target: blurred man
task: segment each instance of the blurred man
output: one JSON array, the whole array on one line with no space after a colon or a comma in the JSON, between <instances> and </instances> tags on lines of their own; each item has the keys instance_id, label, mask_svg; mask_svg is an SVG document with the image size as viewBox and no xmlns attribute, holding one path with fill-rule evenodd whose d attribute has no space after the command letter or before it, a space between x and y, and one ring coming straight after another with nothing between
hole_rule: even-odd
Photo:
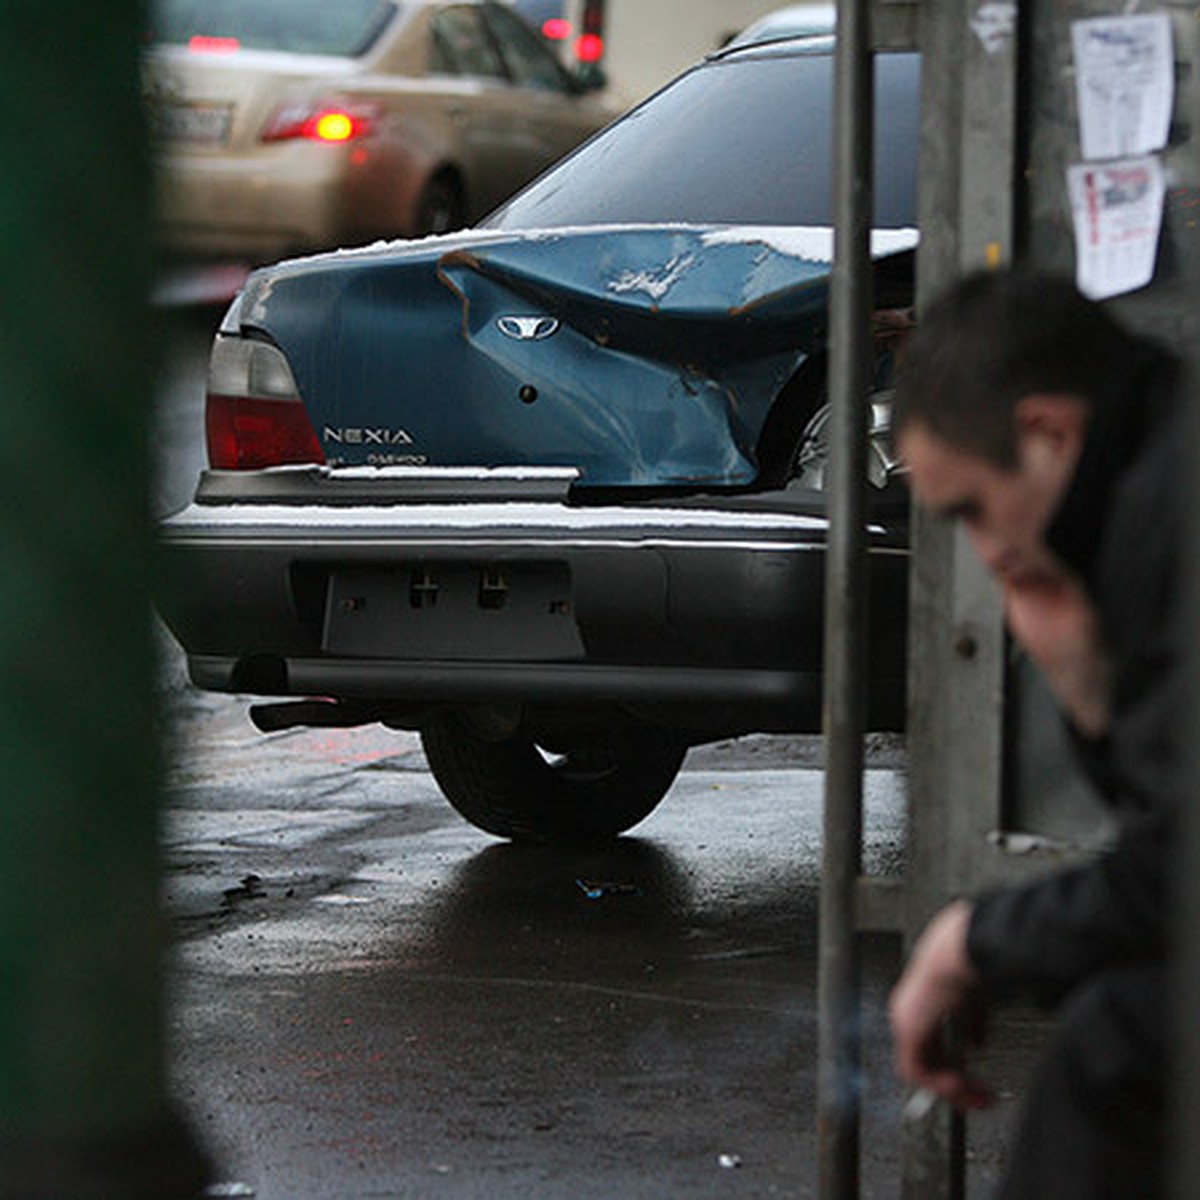
<instances>
[{"instance_id":1,"label":"blurred man","mask_svg":"<svg viewBox=\"0 0 1200 1200\"><path fill-rule=\"evenodd\" d=\"M1001 1196L1006 1200L1117 1197L1150 1200L1164 1193L1164 1060L1168 850L1176 788L1178 698L1181 690L1180 587L1181 369L1171 354L1122 328L1065 282L1017 273L978 275L961 282L928 313L910 344L896 405L896 433L917 503L960 524L1002 590L1008 630L1040 668L1057 698L1082 765L1122 823L1113 853L1026 885L954 902L935 917L917 943L890 1003L897 1068L903 1079L965 1108L987 1105L991 1093L948 1048L947 1025L978 1037L990 1001L1017 993L1060 1008L1056 1034L1030 1089Z\"/></svg>"}]
</instances>

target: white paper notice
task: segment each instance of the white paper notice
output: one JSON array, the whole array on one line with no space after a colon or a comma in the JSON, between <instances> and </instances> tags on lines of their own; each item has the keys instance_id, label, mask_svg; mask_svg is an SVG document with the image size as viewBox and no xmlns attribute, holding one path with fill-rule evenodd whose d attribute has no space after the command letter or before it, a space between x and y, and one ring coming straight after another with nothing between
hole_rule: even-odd
<instances>
[{"instance_id":1,"label":"white paper notice","mask_svg":"<svg viewBox=\"0 0 1200 1200\"><path fill-rule=\"evenodd\" d=\"M1167 13L1075 20L1072 27L1082 150L1086 160L1114 158L1147 153L1164 148L1168 138L1174 95L1174 57L1172 27Z\"/></svg>"},{"instance_id":2,"label":"white paper notice","mask_svg":"<svg viewBox=\"0 0 1200 1200\"><path fill-rule=\"evenodd\" d=\"M1085 296L1098 300L1144 287L1153 277L1163 212L1165 186L1161 164L1155 156L1101 164L1081 164L1068 168L1068 181L1074 224L1077 263L1076 284Z\"/></svg>"}]
</instances>

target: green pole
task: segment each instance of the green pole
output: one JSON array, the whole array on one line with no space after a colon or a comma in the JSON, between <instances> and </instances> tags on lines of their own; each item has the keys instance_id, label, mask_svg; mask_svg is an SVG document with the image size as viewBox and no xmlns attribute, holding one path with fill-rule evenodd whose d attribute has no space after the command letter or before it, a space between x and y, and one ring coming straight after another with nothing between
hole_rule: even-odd
<instances>
[{"instance_id":1,"label":"green pole","mask_svg":"<svg viewBox=\"0 0 1200 1200\"><path fill-rule=\"evenodd\" d=\"M194 1197L200 1189L196 1160L186 1135L170 1117L165 1085L157 831L157 761L149 591L151 566L146 449L150 387L147 295L149 180L136 77L141 10L130 0L45 6L44 0L5 0L0 55L0 534L0 1197Z\"/></svg>"}]
</instances>

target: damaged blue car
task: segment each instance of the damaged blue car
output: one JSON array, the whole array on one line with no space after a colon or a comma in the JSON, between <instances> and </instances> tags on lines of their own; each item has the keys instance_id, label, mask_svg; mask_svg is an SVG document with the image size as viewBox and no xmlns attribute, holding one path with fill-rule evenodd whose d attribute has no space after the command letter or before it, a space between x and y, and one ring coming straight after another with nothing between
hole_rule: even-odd
<instances>
[{"instance_id":1,"label":"damaged blue car","mask_svg":"<svg viewBox=\"0 0 1200 1200\"><path fill-rule=\"evenodd\" d=\"M225 316L213 344L206 403L209 463L190 506L163 523L162 538L173 582L161 605L199 687L260 696L251 713L261 728L379 723L420 731L431 771L448 799L471 823L498 836L534 842L612 837L646 817L668 790L690 745L750 732L818 730L821 704L826 354L832 245L832 38L817 36L717 53L608 128L469 231L279 263L254 273ZM909 323L914 281L918 59L910 53L876 56L876 393L862 398L871 436L871 724L895 729L903 717L907 510L887 435L888 385L895 350Z\"/></svg>"}]
</instances>

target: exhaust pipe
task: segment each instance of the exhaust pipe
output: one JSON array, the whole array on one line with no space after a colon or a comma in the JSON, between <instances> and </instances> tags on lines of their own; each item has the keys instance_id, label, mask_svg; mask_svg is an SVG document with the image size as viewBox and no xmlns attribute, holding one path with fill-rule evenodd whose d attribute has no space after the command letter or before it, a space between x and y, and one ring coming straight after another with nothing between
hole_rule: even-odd
<instances>
[{"instance_id":1,"label":"exhaust pipe","mask_svg":"<svg viewBox=\"0 0 1200 1200\"><path fill-rule=\"evenodd\" d=\"M330 699L307 699L303 700L256 704L249 708L250 720L261 732L270 733L300 727L327 728L350 728L380 722L395 715L392 711L376 703Z\"/></svg>"}]
</instances>

